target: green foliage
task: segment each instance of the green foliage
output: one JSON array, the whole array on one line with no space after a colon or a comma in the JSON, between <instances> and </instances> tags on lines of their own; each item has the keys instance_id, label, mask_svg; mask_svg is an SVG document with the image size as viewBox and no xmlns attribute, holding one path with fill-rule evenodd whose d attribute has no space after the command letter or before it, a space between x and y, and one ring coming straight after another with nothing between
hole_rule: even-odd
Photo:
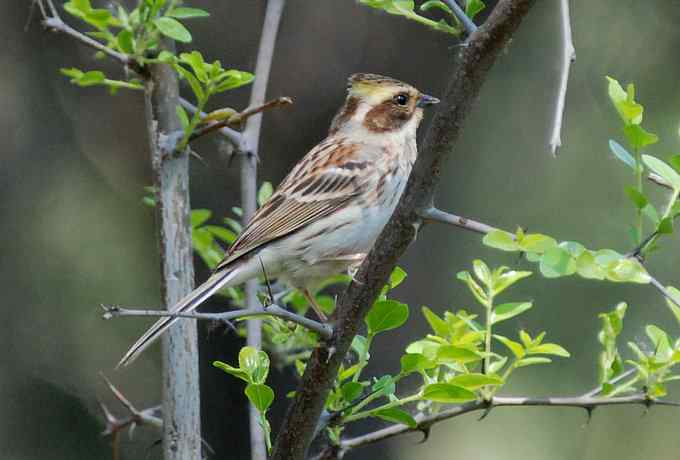
<instances>
[{"instance_id":1,"label":"green foliage","mask_svg":"<svg viewBox=\"0 0 680 460\"><path fill-rule=\"evenodd\" d=\"M104 86L108 87L111 94L115 94L121 88L137 90L143 90L144 88L143 84L138 80L134 79L127 81L108 79L102 71L88 71L84 72L76 68L61 68L60 71L65 76L70 77L70 82L80 87L99 86Z\"/></svg>"},{"instance_id":2,"label":"green foliage","mask_svg":"<svg viewBox=\"0 0 680 460\"><path fill-rule=\"evenodd\" d=\"M526 234L519 228L517 233L513 234L500 230L494 230L483 237L483 243L487 246L509 252L523 252L527 260L538 263L541 274L548 278L556 278L575 274L587 279L606 280L617 282L625 282L646 284L651 281L644 267L637 259L628 257L611 249L589 250L579 243L571 241L564 241L559 243L551 237L541 234Z\"/></svg>"},{"instance_id":3,"label":"green foliage","mask_svg":"<svg viewBox=\"0 0 680 460\"><path fill-rule=\"evenodd\" d=\"M275 398L274 390L264 383L269 373L270 361L268 356L264 351L258 350L252 347L247 346L240 349L238 361L239 367L234 367L226 363L219 361L214 361L213 366L218 368L233 376L245 381L247 385L244 391L247 398L257 410L259 414L259 423L263 430L268 451L271 451L271 427L266 416L269 409Z\"/></svg>"},{"instance_id":4,"label":"green foliage","mask_svg":"<svg viewBox=\"0 0 680 460\"><path fill-rule=\"evenodd\" d=\"M492 397L507 381L513 371L519 368L551 362L549 356L569 357L569 353L560 345L544 342L545 332L533 338L525 331L519 331L519 342L493 333L493 325L523 314L532 307L532 302L510 302L496 305L494 301L496 297L521 280L530 276L532 272L511 270L507 266L491 269L481 260L474 260L472 272L462 271L456 277L464 282L485 313L485 324L478 324L476 315L460 310L456 313L445 311L442 317L427 307L422 307L422 314L431 328L431 333L409 344L400 360L400 370L396 376L387 375L369 380L361 380L361 373L370 360L370 348L376 334L403 325L408 316L408 306L385 298L376 301L366 318L367 337L357 336L351 348L358 362L348 367L342 366L335 387L326 403L327 410L340 412L342 416L338 425L328 428L333 432L332 439L338 437L344 424L369 417L374 417L412 427L416 426L415 418L404 408L408 404L417 403L417 409L425 414L437 412L441 404L458 404ZM419 379L418 391L406 396L396 396L398 383L406 377ZM492 348L492 337L502 343L511 355L506 355ZM391 281L401 281L406 274L395 270ZM540 241L535 241L536 247L540 248ZM390 292L387 286L383 293Z\"/></svg>"},{"instance_id":5,"label":"green foliage","mask_svg":"<svg viewBox=\"0 0 680 460\"><path fill-rule=\"evenodd\" d=\"M415 2L412 0L360 0L360 3L366 6L384 11L390 14L401 16L427 26L438 31L458 36L464 31L463 25L447 4L440 0L429 0L424 2L419 9L422 12L427 12L432 10L436 10L444 14L447 19L441 18L439 22L420 15L415 12ZM465 14L472 19L485 8L484 2L480 0L466 0L465 5Z\"/></svg>"}]
</instances>

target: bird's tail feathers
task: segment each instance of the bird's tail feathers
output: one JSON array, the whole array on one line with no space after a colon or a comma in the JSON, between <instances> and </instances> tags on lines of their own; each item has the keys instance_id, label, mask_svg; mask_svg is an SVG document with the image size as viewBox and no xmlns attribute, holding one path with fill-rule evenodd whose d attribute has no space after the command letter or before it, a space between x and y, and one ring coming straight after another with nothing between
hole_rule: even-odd
<instances>
[{"instance_id":1,"label":"bird's tail feathers","mask_svg":"<svg viewBox=\"0 0 680 460\"><path fill-rule=\"evenodd\" d=\"M173 313L188 313L192 311L216 292L232 280L239 271L235 268L221 271L214 274L208 279L171 308L168 310ZM126 353L116 367L126 366L131 363L148 347L153 343L169 328L177 321L182 318L174 317L161 317L158 321L145 332Z\"/></svg>"}]
</instances>

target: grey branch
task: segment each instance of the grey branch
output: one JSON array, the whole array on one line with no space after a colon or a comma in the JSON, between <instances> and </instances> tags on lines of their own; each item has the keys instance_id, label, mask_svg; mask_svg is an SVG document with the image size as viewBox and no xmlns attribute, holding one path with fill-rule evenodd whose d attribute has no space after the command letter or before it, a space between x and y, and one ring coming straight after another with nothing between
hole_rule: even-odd
<instances>
[{"instance_id":1,"label":"grey branch","mask_svg":"<svg viewBox=\"0 0 680 460\"><path fill-rule=\"evenodd\" d=\"M196 312L186 313L175 313L164 310L141 308L124 308L116 306L106 306L102 305L104 312L102 316L105 319L111 319L115 317L138 316L192 318L190 319L220 321L224 322L234 320L242 320L251 318L272 317L277 317L300 325L312 331L317 333L324 339L328 339L332 336L333 330L332 326L305 317L289 311L275 304L264 307L260 306L249 308L218 313L200 313Z\"/></svg>"},{"instance_id":2,"label":"grey branch","mask_svg":"<svg viewBox=\"0 0 680 460\"><path fill-rule=\"evenodd\" d=\"M569 7L569 0L560 0L560 15L561 31L562 59L559 85L552 128L552 132L549 144L550 150L553 156L557 155L558 150L561 145L561 133L565 108L567 89L571 64L576 58L575 49L573 44L571 26Z\"/></svg>"},{"instance_id":3,"label":"grey branch","mask_svg":"<svg viewBox=\"0 0 680 460\"><path fill-rule=\"evenodd\" d=\"M124 429L128 427L132 430L136 425L146 425L161 428L163 424L163 420L157 415L160 411L161 405L150 408L139 410L128 400L118 388L114 386L110 380L102 373L101 376L107 386L114 396L125 408L129 412L128 416L121 418L114 416L110 410L101 401L99 404L105 419L105 428L101 435L107 436L110 435L114 436Z\"/></svg>"},{"instance_id":4,"label":"grey branch","mask_svg":"<svg viewBox=\"0 0 680 460\"><path fill-rule=\"evenodd\" d=\"M456 0L443 0L450 8L458 19L463 25L469 35L473 33L477 30L477 27L471 19L467 15L457 2Z\"/></svg>"},{"instance_id":5,"label":"grey branch","mask_svg":"<svg viewBox=\"0 0 680 460\"><path fill-rule=\"evenodd\" d=\"M453 149L460 135L463 123L477 99L481 87L498 55L505 50L511 37L534 2L533 0L499 0L484 25L470 36L466 46L458 48L458 54L439 113L435 115L399 206L351 283L340 298L334 315L335 331L327 347L316 348L308 361L304 375L277 436L271 460L301 460L305 458L330 388L365 315L387 280L399 258L413 240L417 225L422 220L417 211L429 207L439 180L442 163Z\"/></svg>"},{"instance_id":6,"label":"grey branch","mask_svg":"<svg viewBox=\"0 0 680 460\"><path fill-rule=\"evenodd\" d=\"M650 284L656 288L669 302L671 302L679 308L680 308L680 301L670 294L670 293L662 283L661 283L654 277L648 272L647 272L650 279Z\"/></svg>"},{"instance_id":7,"label":"grey branch","mask_svg":"<svg viewBox=\"0 0 680 460\"><path fill-rule=\"evenodd\" d=\"M445 212L434 207L429 207L418 211L418 215L426 222L433 222L456 226L462 228L475 232L485 234L497 229L495 227L470 219Z\"/></svg>"},{"instance_id":8,"label":"grey branch","mask_svg":"<svg viewBox=\"0 0 680 460\"><path fill-rule=\"evenodd\" d=\"M257 208L257 160L259 156L259 144L263 113L257 107L266 107L265 99L276 43L279 26L286 0L267 0L267 3L258 50L255 69L255 77L251 91L249 107L253 108L250 114L246 117L242 140L238 149L242 153L241 158L241 194L244 225L251 219ZM267 453L263 431L259 421L259 413L253 404L249 404L249 415L251 460L267 460ZM261 323L259 319L247 323L247 345L261 349ZM257 280L249 280L245 287L247 309L256 309L260 306L256 296L257 290ZM321 324L311 324L306 318L298 317L298 322L303 321L318 331L328 332ZM275 311L280 315L293 315L289 312L276 306L270 306L265 309Z\"/></svg>"},{"instance_id":9,"label":"grey branch","mask_svg":"<svg viewBox=\"0 0 680 460\"><path fill-rule=\"evenodd\" d=\"M424 431L436 423L476 411L487 411L499 407L527 407L532 406L555 407L567 407L580 408L590 412L597 407L615 405L642 405L648 408L654 405L680 407L680 403L676 402L655 400L650 398L645 394L638 394L620 397L594 397L586 395L574 397L549 397L543 398L521 397L495 397L490 401L476 401L448 408L436 414L427 416L420 414L415 417L418 426L413 428L399 424L390 426L364 435L342 441L340 445L339 459L348 450L367 445L410 432Z\"/></svg>"}]
</instances>

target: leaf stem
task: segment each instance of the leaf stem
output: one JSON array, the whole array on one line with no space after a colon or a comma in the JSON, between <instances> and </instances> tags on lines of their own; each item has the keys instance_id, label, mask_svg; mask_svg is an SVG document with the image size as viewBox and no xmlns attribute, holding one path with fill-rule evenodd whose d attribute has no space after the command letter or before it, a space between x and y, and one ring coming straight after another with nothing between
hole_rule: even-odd
<instances>
[{"instance_id":1,"label":"leaf stem","mask_svg":"<svg viewBox=\"0 0 680 460\"><path fill-rule=\"evenodd\" d=\"M390 402L378 407L368 410L361 412L356 413L343 418L341 423L347 423L369 417L380 411L391 408L404 405L411 402L417 401L422 399L422 392L418 392L418 393L399 399Z\"/></svg>"}]
</instances>

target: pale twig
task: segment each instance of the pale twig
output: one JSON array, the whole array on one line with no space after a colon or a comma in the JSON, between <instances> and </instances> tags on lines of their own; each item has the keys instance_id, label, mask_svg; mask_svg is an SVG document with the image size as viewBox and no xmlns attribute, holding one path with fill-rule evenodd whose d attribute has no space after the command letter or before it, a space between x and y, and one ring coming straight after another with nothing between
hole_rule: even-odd
<instances>
[{"instance_id":1,"label":"pale twig","mask_svg":"<svg viewBox=\"0 0 680 460\"><path fill-rule=\"evenodd\" d=\"M458 20L462 23L466 30L469 35L476 31L477 27L471 19L467 15L465 12L458 4L455 0L443 0L449 7L452 11Z\"/></svg>"},{"instance_id":2,"label":"pale twig","mask_svg":"<svg viewBox=\"0 0 680 460\"><path fill-rule=\"evenodd\" d=\"M330 325L321 323L289 311L275 304L264 307L260 306L252 308L243 309L217 313L200 313L196 312L186 313L177 313L160 310L140 308L124 308L116 306L101 306L104 311L102 317L107 320L115 317L132 316L138 317L142 316L187 318L201 320L209 320L226 322L232 320L243 320L258 317L277 317L300 325L310 330L319 334L324 340L332 337L333 329Z\"/></svg>"},{"instance_id":3,"label":"pale twig","mask_svg":"<svg viewBox=\"0 0 680 460\"><path fill-rule=\"evenodd\" d=\"M657 280L657 279L647 272L650 279L650 284L656 288L667 300L675 305L680 309L680 302L668 291L664 285Z\"/></svg>"},{"instance_id":4,"label":"pale twig","mask_svg":"<svg viewBox=\"0 0 680 460\"><path fill-rule=\"evenodd\" d=\"M100 407L104 413L106 424L102 435L113 435L128 427L132 428L137 425L146 425L161 428L163 424L163 420L156 415L160 412L161 406L156 406L148 409L138 410L108 378L103 373L99 373L114 396L129 413L129 415L123 418L118 418L114 416L103 403L99 402Z\"/></svg>"},{"instance_id":5,"label":"pale twig","mask_svg":"<svg viewBox=\"0 0 680 460\"><path fill-rule=\"evenodd\" d=\"M573 44L569 8L569 0L560 0L560 14L561 32L562 54L562 60L560 72L560 79L552 128L552 132L549 144L550 150L553 156L557 155L558 150L561 145L561 133L565 108L567 90L569 75L571 64L576 58L575 49Z\"/></svg>"},{"instance_id":6,"label":"pale twig","mask_svg":"<svg viewBox=\"0 0 680 460\"><path fill-rule=\"evenodd\" d=\"M250 114L244 117L248 110L241 113L245 121L245 125L240 146L241 156L241 195L244 225L248 223L257 209L257 166L259 155L259 144L263 116L261 108L267 108L265 101L267 88L274 55L279 27L286 0L267 0L265 15L262 26L255 68L255 75L249 100ZM249 406L249 416L251 460L266 460L268 456L263 429L259 421L260 414L252 402ZM247 323L247 344L257 349L261 348L262 338L261 321L255 320ZM245 284L246 306L249 310L259 308L257 297L257 280L250 280ZM279 309L288 314L287 310ZM271 304L265 310L272 308Z\"/></svg>"},{"instance_id":7,"label":"pale twig","mask_svg":"<svg viewBox=\"0 0 680 460\"><path fill-rule=\"evenodd\" d=\"M486 234L497 229L489 225L463 217L448 213L434 207L430 207L419 211L418 214L425 222L435 222L460 227L477 233Z\"/></svg>"},{"instance_id":8,"label":"pale twig","mask_svg":"<svg viewBox=\"0 0 680 460\"><path fill-rule=\"evenodd\" d=\"M590 414L595 407L615 405L642 405L649 407L654 405L680 407L680 402L662 401L649 398L646 394L638 394L620 397L594 397L587 394L581 396L573 397L549 397L543 398L521 397L494 397L489 401L476 401L455 406L441 411L436 414L426 416L422 414L414 416L418 426L411 428L405 425L397 424L360 436L341 441L340 446L339 458L349 450L378 442L392 437L410 432L427 431L433 425L439 422L460 416L475 411L488 411L497 407L526 407L533 406L556 407L569 407L585 409Z\"/></svg>"}]
</instances>

